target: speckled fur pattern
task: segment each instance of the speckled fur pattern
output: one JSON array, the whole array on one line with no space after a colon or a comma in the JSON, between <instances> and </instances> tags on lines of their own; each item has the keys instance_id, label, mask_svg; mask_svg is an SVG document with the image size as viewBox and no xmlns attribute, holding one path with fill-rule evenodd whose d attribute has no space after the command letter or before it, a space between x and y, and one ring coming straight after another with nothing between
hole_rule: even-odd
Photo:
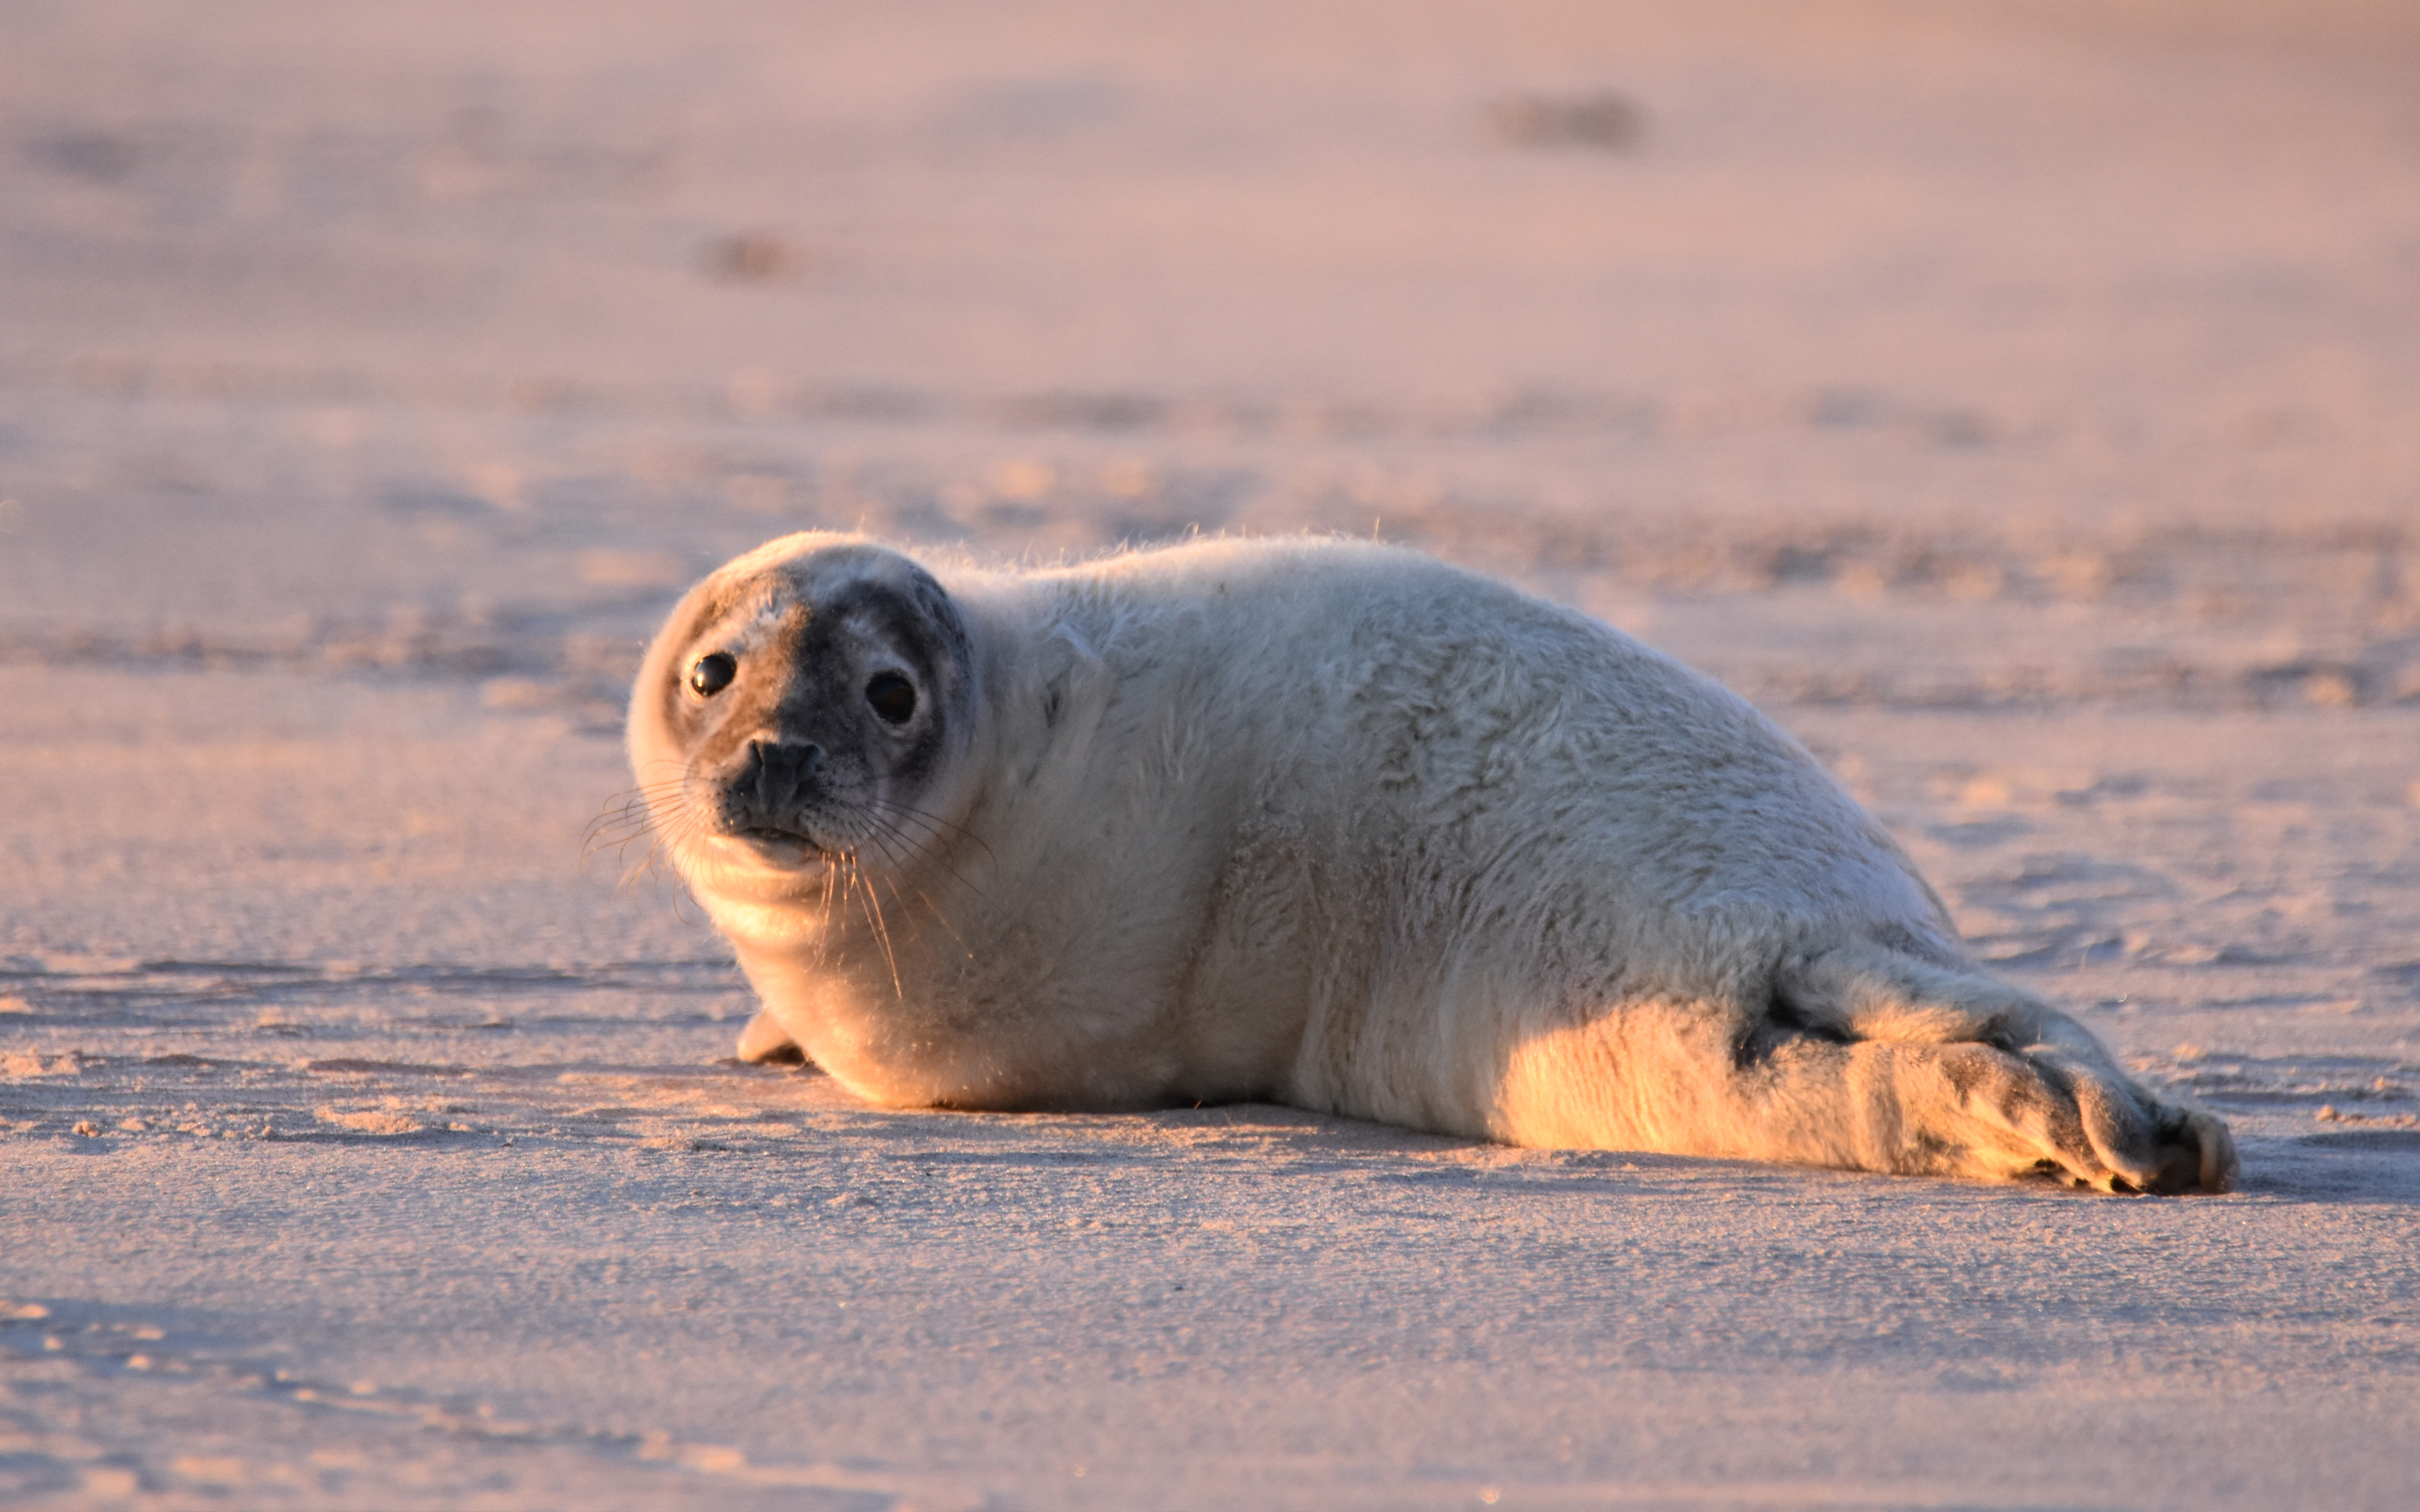
<instances>
[{"instance_id":1,"label":"speckled fur pattern","mask_svg":"<svg viewBox=\"0 0 2420 1512\"><path fill-rule=\"evenodd\" d=\"M690 591L650 649L630 706L629 748L660 840L763 999L742 1051L762 1059L790 1045L876 1103L992 1109L1123 1109L1250 1098L1515 1145L1652 1150L1977 1179L2041 1175L2111 1191L2225 1191L2237 1169L2226 1126L2147 1091L2077 1022L1973 964L1942 904L1887 834L1790 737L1728 689L1600 623L1406 550L1328 539L1218 540L1029 573L939 571L853 537L802 533L742 556ZM799 839L733 828L767 788L745 751L780 748L811 775L779 795ZM917 685L915 717L892 729L855 691L885 671ZM690 671L718 650L738 668L729 689L699 695Z\"/></svg>"}]
</instances>

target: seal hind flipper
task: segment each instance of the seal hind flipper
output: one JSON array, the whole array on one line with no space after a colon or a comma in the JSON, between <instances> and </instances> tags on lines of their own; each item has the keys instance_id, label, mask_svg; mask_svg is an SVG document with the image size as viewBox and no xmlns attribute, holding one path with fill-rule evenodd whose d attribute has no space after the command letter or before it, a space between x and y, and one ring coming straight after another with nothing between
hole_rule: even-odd
<instances>
[{"instance_id":1,"label":"seal hind flipper","mask_svg":"<svg viewBox=\"0 0 2420 1512\"><path fill-rule=\"evenodd\" d=\"M1887 947L1861 944L1824 951L1782 975L1776 1006L1792 1018L1856 1045L1904 1047L1904 1053L1866 1058L1889 1062L1891 1075L1869 1087L1869 1097L1887 1088L1902 1139L1913 1147L1946 1143L1970 1148L1969 1161L1995 1165L2037 1144L2038 1164L2104 1190L2225 1192L2233 1186L2240 1168L2234 1144L2223 1122L2205 1112L2167 1103L2134 1082L2082 1024L2030 995L1969 968L1928 961Z\"/></svg>"}]
</instances>

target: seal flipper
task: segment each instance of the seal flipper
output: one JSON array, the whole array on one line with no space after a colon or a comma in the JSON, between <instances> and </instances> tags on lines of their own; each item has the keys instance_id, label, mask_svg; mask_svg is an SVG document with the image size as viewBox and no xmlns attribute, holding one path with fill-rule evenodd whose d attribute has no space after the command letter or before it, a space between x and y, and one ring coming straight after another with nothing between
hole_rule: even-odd
<instances>
[{"instance_id":1,"label":"seal flipper","mask_svg":"<svg viewBox=\"0 0 2420 1512\"><path fill-rule=\"evenodd\" d=\"M2224 1193L2235 1188L2241 1161L2226 1123L2205 1111L2167 1102L2133 1079L2089 1029L2038 998L1971 969L1924 961L1884 947L1855 944L1824 952L1785 973L1776 996L1792 1020L1840 1037L1869 1063L1855 1079L1872 1115L1885 1112L1909 1148L1970 1152L1962 1174L1989 1176L2011 1157L2037 1156L2045 1169L2062 1168L2079 1183L2114 1191Z\"/></svg>"},{"instance_id":2,"label":"seal flipper","mask_svg":"<svg viewBox=\"0 0 2420 1512\"><path fill-rule=\"evenodd\" d=\"M752 1064L805 1065L810 1063L802 1049L769 1013L760 1010L748 1022L737 1041L737 1053L739 1059Z\"/></svg>"}]
</instances>

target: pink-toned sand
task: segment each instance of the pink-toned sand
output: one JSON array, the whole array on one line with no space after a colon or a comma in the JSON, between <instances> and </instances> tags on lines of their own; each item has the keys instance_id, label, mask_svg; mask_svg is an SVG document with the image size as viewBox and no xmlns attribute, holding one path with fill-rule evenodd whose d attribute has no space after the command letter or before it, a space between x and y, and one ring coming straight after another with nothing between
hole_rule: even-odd
<instances>
[{"instance_id":1,"label":"pink-toned sand","mask_svg":"<svg viewBox=\"0 0 2420 1512\"><path fill-rule=\"evenodd\" d=\"M1025 4L23 2L0 8L0 1502L55 1507L2410 1507L2420 1500L2420 17L2400 3ZM2232 1197L2139 1201L1640 1156L1513 1152L1252 1105L1129 1118L985 1118L870 1111L824 1080L728 1062L747 993L675 886L582 841L624 789L617 702L653 620L696 572L783 529L860 525L890 537L1033 560L1205 531L1374 530L1579 604L1732 681L1807 742L1905 840L1981 953L2234 1123L2248 1174Z\"/></svg>"}]
</instances>

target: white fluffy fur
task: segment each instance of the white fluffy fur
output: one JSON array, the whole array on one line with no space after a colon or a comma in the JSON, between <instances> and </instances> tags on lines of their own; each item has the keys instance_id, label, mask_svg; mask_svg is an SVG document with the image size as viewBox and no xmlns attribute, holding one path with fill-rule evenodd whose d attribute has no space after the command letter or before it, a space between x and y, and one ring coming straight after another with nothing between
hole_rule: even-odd
<instances>
[{"instance_id":1,"label":"white fluffy fur","mask_svg":"<svg viewBox=\"0 0 2420 1512\"><path fill-rule=\"evenodd\" d=\"M2236 1161L2222 1123L2151 1097L2076 1022L1972 966L1942 905L1885 831L1792 740L1729 690L1599 623L1405 550L1330 540L1214 541L1037 573L939 572L972 638L978 674L943 773L903 795L927 821L843 856L772 858L700 823L676 783L657 790L657 825L678 869L735 949L770 1020L751 1028L755 1055L786 1037L855 1091L882 1103L994 1108L1123 1108L1252 1098L1512 1144L1664 1150L1902 1172L2001 1177L2048 1170L2100 1188L2224 1190ZM865 568L862 544L806 534L770 543L699 586L651 651L632 708L630 748L643 782L689 767L661 696L696 653L683 627L735 578L757 581L766 626Z\"/></svg>"}]
</instances>

